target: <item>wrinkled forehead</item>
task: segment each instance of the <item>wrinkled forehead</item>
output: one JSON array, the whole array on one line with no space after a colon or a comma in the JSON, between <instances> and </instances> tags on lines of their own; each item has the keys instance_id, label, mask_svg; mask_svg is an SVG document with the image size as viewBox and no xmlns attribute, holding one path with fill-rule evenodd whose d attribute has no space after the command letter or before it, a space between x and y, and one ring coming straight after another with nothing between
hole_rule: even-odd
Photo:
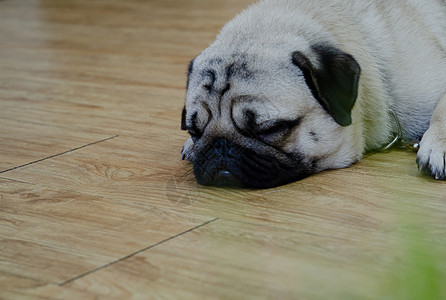
<instances>
[{"instance_id":1,"label":"wrinkled forehead","mask_svg":"<svg viewBox=\"0 0 446 300\"><path fill-rule=\"evenodd\" d=\"M186 98L186 105L191 108L203 107L212 114L221 113L232 113L242 114L248 111L255 113L259 121L277 118L280 116L284 118L294 118L296 114L296 109L302 110L302 103L296 106L296 99L305 98L299 78L299 71L287 59L272 55L256 55L236 52L229 55L206 53L197 57L191 65Z\"/></svg>"},{"instance_id":2,"label":"wrinkled forehead","mask_svg":"<svg viewBox=\"0 0 446 300\"><path fill-rule=\"evenodd\" d=\"M209 53L204 52L204 53L195 58L191 65L189 76L191 76L190 81L192 85L200 84L204 79L214 83L214 81L220 82L224 81L228 82L235 78L246 80L250 80L254 79L255 75L260 73L262 71L258 67L262 59L254 55L249 55L245 53L241 53L235 52L231 54L213 53Z\"/></svg>"},{"instance_id":3,"label":"wrinkled forehead","mask_svg":"<svg viewBox=\"0 0 446 300\"><path fill-rule=\"evenodd\" d=\"M188 88L188 92L187 96L193 96L206 94L210 97L223 97L228 90L231 94L246 95L260 95L272 89L274 84L283 74L285 70L284 63L281 58L274 55L233 52L229 54L219 51L211 52L206 51L193 60L189 69Z\"/></svg>"}]
</instances>

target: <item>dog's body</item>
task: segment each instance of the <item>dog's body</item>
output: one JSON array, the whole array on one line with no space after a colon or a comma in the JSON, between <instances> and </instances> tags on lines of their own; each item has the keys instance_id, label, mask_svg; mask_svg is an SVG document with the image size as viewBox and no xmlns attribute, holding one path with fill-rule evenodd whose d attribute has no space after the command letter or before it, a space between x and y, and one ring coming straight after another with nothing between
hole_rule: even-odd
<instances>
[{"instance_id":1,"label":"dog's body","mask_svg":"<svg viewBox=\"0 0 446 300\"><path fill-rule=\"evenodd\" d=\"M312 0L264 0L244 11L224 27L214 43L193 60L189 68L187 93L182 125L193 136L184 145L182 156L194 162L194 170L198 182L205 184L224 183L233 179L255 187L270 187L296 180L323 170L346 167L361 159L365 151L380 148L391 140L399 119L404 140L418 140L423 136L418 154L419 167L426 169L438 179L445 179L446 125L446 3L442 0L421 1L413 0L336 0L332 1Z\"/></svg>"}]
</instances>

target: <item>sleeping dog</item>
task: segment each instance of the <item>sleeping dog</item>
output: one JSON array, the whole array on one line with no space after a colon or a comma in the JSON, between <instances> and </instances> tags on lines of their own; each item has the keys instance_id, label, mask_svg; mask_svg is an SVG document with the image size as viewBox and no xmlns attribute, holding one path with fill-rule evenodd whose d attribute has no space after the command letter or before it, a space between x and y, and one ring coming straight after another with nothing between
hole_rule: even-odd
<instances>
[{"instance_id":1,"label":"sleeping dog","mask_svg":"<svg viewBox=\"0 0 446 300\"><path fill-rule=\"evenodd\" d=\"M214 42L189 64L186 99L182 115L182 128L191 133L182 150L183 157L193 162L196 179L200 184L240 184L251 187L268 188L298 180L322 170L347 167L361 159L366 151L380 148L390 142L398 130L404 140L420 140L417 158L418 167L438 179L445 179L446 125L446 4L444 0L354 0L264 0L248 8L224 26Z\"/></svg>"}]
</instances>

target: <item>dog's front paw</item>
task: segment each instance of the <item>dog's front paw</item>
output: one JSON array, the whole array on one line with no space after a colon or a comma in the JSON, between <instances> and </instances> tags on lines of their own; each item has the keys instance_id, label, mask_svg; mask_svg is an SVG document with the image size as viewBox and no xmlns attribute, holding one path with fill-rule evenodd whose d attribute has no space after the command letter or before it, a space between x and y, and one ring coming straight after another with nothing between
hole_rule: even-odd
<instances>
[{"instance_id":1,"label":"dog's front paw","mask_svg":"<svg viewBox=\"0 0 446 300\"><path fill-rule=\"evenodd\" d=\"M420 143L420 147L417 156L417 162L419 170L427 173L433 177L438 180L445 180L446 174L446 138L442 132L436 128L431 127L427 130L422 139Z\"/></svg>"},{"instance_id":2,"label":"dog's front paw","mask_svg":"<svg viewBox=\"0 0 446 300\"><path fill-rule=\"evenodd\" d=\"M194 141L193 143L192 138L189 138L184 144L182 150L181 149L182 160L187 160L192 161L193 159L193 150L192 152Z\"/></svg>"}]
</instances>

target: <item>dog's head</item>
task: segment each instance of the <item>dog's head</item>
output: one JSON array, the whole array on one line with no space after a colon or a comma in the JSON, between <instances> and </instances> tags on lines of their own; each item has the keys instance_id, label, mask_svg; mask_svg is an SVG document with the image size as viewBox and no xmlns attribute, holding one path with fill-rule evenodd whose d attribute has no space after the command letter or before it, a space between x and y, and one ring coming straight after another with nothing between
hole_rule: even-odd
<instances>
[{"instance_id":1,"label":"dog's head","mask_svg":"<svg viewBox=\"0 0 446 300\"><path fill-rule=\"evenodd\" d=\"M356 145L352 119L352 111L357 97L360 66L351 55L329 46L320 44L309 47L306 51L292 51L283 55L272 51L236 52L209 48L191 62L188 71L186 102L182 116L182 128L190 133L193 142L190 146L188 157L194 162L194 171L197 181L202 184L221 184L239 182L246 186L266 188L276 186L300 179L322 170L347 166L357 160L361 154Z\"/></svg>"}]
</instances>

